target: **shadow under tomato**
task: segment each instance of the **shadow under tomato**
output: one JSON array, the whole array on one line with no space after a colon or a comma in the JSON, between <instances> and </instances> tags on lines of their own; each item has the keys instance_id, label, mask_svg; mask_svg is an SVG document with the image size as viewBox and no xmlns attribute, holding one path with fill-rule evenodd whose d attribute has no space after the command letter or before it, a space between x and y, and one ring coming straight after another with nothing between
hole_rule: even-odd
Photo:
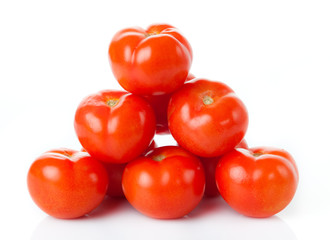
<instances>
[{"instance_id":1,"label":"shadow under tomato","mask_svg":"<svg viewBox=\"0 0 330 240\"><path fill-rule=\"evenodd\" d=\"M209 198L204 197L196 208L186 216L186 219L192 219L206 217L213 213L220 213L225 210L226 206L225 204L226 204L220 196L217 197Z\"/></svg>"},{"instance_id":2,"label":"shadow under tomato","mask_svg":"<svg viewBox=\"0 0 330 240\"><path fill-rule=\"evenodd\" d=\"M118 197L114 198L110 197L106 197L100 205L90 213L85 216L80 218L82 220L86 220L94 218L110 217L108 216L114 215L119 212L120 212L122 208L127 207L128 202L127 202L126 198L122 197Z\"/></svg>"},{"instance_id":3,"label":"shadow under tomato","mask_svg":"<svg viewBox=\"0 0 330 240\"><path fill-rule=\"evenodd\" d=\"M289 225L276 216L263 219L259 219L246 217L237 213L228 206L222 198L209 198L203 199L199 206L189 214L183 218L172 220L163 220L148 218L137 211L124 199L114 199L110 198L105 200L98 209L92 212L89 216L68 221L58 219L48 216L39 223L32 235L31 240L51 240L55 239L68 240L76 239L83 240L91 239L95 240L116 239L145 239L170 240L181 239L179 240L215 239L276 240L295 240L297 239Z\"/></svg>"}]
</instances>

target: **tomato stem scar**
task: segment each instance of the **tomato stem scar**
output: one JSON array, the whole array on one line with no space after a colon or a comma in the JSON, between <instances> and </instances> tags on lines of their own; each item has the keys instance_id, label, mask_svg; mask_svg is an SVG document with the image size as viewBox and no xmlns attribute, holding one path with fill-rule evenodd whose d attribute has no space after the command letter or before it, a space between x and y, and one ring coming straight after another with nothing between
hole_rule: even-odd
<instances>
[{"instance_id":1,"label":"tomato stem scar","mask_svg":"<svg viewBox=\"0 0 330 240\"><path fill-rule=\"evenodd\" d=\"M256 153L251 154L255 157L258 157L264 154L260 152L256 152Z\"/></svg>"},{"instance_id":2,"label":"tomato stem scar","mask_svg":"<svg viewBox=\"0 0 330 240\"><path fill-rule=\"evenodd\" d=\"M161 154L159 155L153 156L152 159L159 162L163 160L164 158L165 160L165 156Z\"/></svg>"},{"instance_id":3,"label":"tomato stem scar","mask_svg":"<svg viewBox=\"0 0 330 240\"><path fill-rule=\"evenodd\" d=\"M111 99L107 101L107 105L111 107L115 106L118 102L120 100L116 99Z\"/></svg>"},{"instance_id":4,"label":"tomato stem scar","mask_svg":"<svg viewBox=\"0 0 330 240\"><path fill-rule=\"evenodd\" d=\"M148 37L159 34L156 32L149 32L145 34L145 37Z\"/></svg>"},{"instance_id":5,"label":"tomato stem scar","mask_svg":"<svg viewBox=\"0 0 330 240\"><path fill-rule=\"evenodd\" d=\"M213 103L214 102L213 98L212 98L209 96L204 96L203 98L203 102L205 105L209 105Z\"/></svg>"}]
</instances>

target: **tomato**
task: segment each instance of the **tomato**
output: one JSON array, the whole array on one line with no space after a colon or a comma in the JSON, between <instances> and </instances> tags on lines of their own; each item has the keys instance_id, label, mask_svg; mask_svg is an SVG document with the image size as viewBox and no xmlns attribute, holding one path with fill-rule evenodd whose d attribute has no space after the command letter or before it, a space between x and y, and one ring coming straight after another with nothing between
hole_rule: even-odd
<instances>
[{"instance_id":1,"label":"tomato","mask_svg":"<svg viewBox=\"0 0 330 240\"><path fill-rule=\"evenodd\" d=\"M155 115L152 108L148 102L141 97L126 92L120 91L104 90L86 97L80 104L76 110L74 125L76 133L81 144L93 158L104 162L117 163L125 163L139 156L146 150L153 138L155 133Z\"/></svg>"},{"instance_id":2,"label":"tomato","mask_svg":"<svg viewBox=\"0 0 330 240\"><path fill-rule=\"evenodd\" d=\"M168 105L170 98L172 94L165 94L161 95L145 95L143 96L151 105L152 106L156 116L156 133L159 134L170 134L168 127L167 112ZM195 78L194 74L189 73L187 77L186 82L191 80Z\"/></svg>"},{"instance_id":3,"label":"tomato","mask_svg":"<svg viewBox=\"0 0 330 240\"><path fill-rule=\"evenodd\" d=\"M271 148L261 147L250 150L240 148L232 151L222 156L216 168L216 174L215 174L217 186L224 200L234 209L241 214L252 217L269 217L283 210L291 201L296 191L298 183L298 174L295 162L289 153L280 149Z\"/></svg>"},{"instance_id":4,"label":"tomato","mask_svg":"<svg viewBox=\"0 0 330 240\"><path fill-rule=\"evenodd\" d=\"M147 216L154 218L167 219L183 217L194 209L199 203L203 196L205 185L205 179L203 167L198 158L181 148L176 146L167 146L154 149L144 157L139 158L128 163L124 171L122 180L123 190L127 199L135 209Z\"/></svg>"},{"instance_id":5,"label":"tomato","mask_svg":"<svg viewBox=\"0 0 330 240\"><path fill-rule=\"evenodd\" d=\"M215 175L216 167L221 157L222 156L207 158L200 157L200 159L203 165L205 172L205 177L206 181L205 190L204 196L209 197L214 197L219 196L219 191L217 187L215 179ZM245 139L244 139L235 147L238 148L243 148L247 149L248 147L247 143Z\"/></svg>"},{"instance_id":6,"label":"tomato","mask_svg":"<svg viewBox=\"0 0 330 240\"><path fill-rule=\"evenodd\" d=\"M32 164L28 172L27 182L30 195L38 207L51 216L58 218L78 218L90 212L98 206L104 198L107 190L108 183L108 179L106 171L103 165L86 153L63 148L46 152L36 159Z\"/></svg>"},{"instance_id":7,"label":"tomato","mask_svg":"<svg viewBox=\"0 0 330 240\"><path fill-rule=\"evenodd\" d=\"M179 145L196 155L203 157L214 157L219 156L232 149L243 139L248 125L248 113L243 103L229 87L222 83L198 78L188 82L171 96L168 108L168 121L170 132Z\"/></svg>"},{"instance_id":8,"label":"tomato","mask_svg":"<svg viewBox=\"0 0 330 240\"><path fill-rule=\"evenodd\" d=\"M174 91L184 84L190 68L192 60L192 50L187 40L175 27L165 24L154 24L145 30L137 27L124 29L116 33L111 42L108 51L111 68L115 77L123 88L128 91L136 94L145 95L157 95L170 93Z\"/></svg>"}]
</instances>

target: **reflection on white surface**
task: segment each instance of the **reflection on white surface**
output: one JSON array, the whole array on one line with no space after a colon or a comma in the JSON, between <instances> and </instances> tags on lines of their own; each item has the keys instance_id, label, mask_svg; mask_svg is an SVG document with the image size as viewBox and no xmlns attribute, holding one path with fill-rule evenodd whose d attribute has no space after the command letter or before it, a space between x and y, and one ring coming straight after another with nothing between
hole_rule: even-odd
<instances>
[{"instance_id":1,"label":"reflection on white surface","mask_svg":"<svg viewBox=\"0 0 330 240\"><path fill-rule=\"evenodd\" d=\"M136 211L124 200L108 199L88 217L72 220L60 220L48 216L37 226L30 240L42 240L46 239L53 240L79 239L80 240L91 239L95 240L110 239L150 239L178 239L182 240L187 239L219 239L272 240L296 240L295 235L288 225L279 218L275 216L265 219L257 219L245 217L238 214L229 208L227 204L220 198L213 199L204 199L198 207L191 213L187 216L181 219L171 220L157 220L146 217Z\"/></svg>"}]
</instances>

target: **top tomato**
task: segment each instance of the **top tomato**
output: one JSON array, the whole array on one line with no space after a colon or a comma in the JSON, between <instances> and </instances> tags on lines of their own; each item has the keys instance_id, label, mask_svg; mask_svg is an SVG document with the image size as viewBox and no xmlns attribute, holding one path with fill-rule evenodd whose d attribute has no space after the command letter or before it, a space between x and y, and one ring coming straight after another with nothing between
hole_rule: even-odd
<instances>
[{"instance_id":1,"label":"top tomato","mask_svg":"<svg viewBox=\"0 0 330 240\"><path fill-rule=\"evenodd\" d=\"M172 26L164 24L152 25L146 30L137 27L124 29L115 34L110 44L108 53L109 53L110 64L113 72L120 85L126 90L135 94L152 95L157 95L170 93L182 86L186 79L192 62L192 51L190 45L184 36L177 29Z\"/></svg>"}]
</instances>

